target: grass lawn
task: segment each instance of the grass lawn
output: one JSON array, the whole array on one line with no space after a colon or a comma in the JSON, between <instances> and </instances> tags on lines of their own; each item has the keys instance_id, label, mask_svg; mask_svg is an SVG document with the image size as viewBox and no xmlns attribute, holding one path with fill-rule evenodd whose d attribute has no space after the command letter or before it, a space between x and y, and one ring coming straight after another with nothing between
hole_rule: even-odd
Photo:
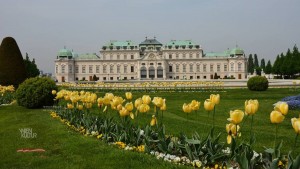
<instances>
[{"instance_id":1,"label":"grass lawn","mask_svg":"<svg viewBox=\"0 0 300 169\"><path fill-rule=\"evenodd\" d=\"M184 168L184 167L167 163L161 160L157 160L152 156L140 153L124 151L108 145L92 137L86 137L70 129L59 121L51 118L48 112L38 109L31 110L16 106L1 106L0 109L0 164L1 168ZM221 96L220 104L216 106L215 125L216 132L222 132L221 140L225 143L227 134L225 128L230 110L239 109L244 110L244 101L250 99L258 99L260 105L258 113L254 117L254 121L253 132L256 136L255 150L259 151L263 151L264 147L273 147L275 132L275 125L270 123L270 113L273 109L273 104L284 97L299 94L293 90L274 88L264 92L251 92L247 89L227 89L219 93ZM212 113L208 114L203 108L203 101L208 98L211 93L217 92L205 92L151 93L133 93L133 100L145 94L166 98L167 102L167 110L164 114L164 122L167 134L176 135L183 132L190 137L196 130L200 136L205 137L210 129L212 122ZM300 147L293 148L295 134L290 121L291 117L299 117L299 110L297 111L289 111L283 123L279 125L278 141L283 139L283 145L282 152L286 154L289 150L293 150L295 155L300 153ZM201 101L200 111L197 113L191 113L186 119L186 115L182 111L182 105L191 101L193 99ZM249 141L250 126L251 118L248 118L241 129L242 133L241 140ZM150 123L153 107L151 107L151 113L145 114L141 114L138 118L139 125L143 126ZM19 129L24 128L32 128L32 132L37 134L37 138L22 138ZM47 152L39 153L27 153L15 152L23 148L43 148ZM113 94L125 97L123 92ZM101 113L98 109L94 109L94 113ZM99 97L105 93L98 92ZM117 113L111 112L112 116Z\"/></svg>"}]
</instances>

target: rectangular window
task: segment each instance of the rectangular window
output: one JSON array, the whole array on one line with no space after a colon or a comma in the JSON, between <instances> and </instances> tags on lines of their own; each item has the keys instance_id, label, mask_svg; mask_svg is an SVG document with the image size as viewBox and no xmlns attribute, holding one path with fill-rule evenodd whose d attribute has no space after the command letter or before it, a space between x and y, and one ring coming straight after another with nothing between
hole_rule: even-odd
<instances>
[{"instance_id":1,"label":"rectangular window","mask_svg":"<svg viewBox=\"0 0 300 169\"><path fill-rule=\"evenodd\" d=\"M211 72L215 71L213 69L213 65L211 63L210 68L210 72Z\"/></svg>"},{"instance_id":2,"label":"rectangular window","mask_svg":"<svg viewBox=\"0 0 300 169\"><path fill-rule=\"evenodd\" d=\"M197 72L200 72L200 65L198 63L197 68Z\"/></svg>"},{"instance_id":3,"label":"rectangular window","mask_svg":"<svg viewBox=\"0 0 300 169\"><path fill-rule=\"evenodd\" d=\"M114 65L110 65L110 73L113 73Z\"/></svg>"},{"instance_id":4,"label":"rectangular window","mask_svg":"<svg viewBox=\"0 0 300 169\"><path fill-rule=\"evenodd\" d=\"M79 66L77 64L75 67L75 73L79 73Z\"/></svg>"},{"instance_id":5,"label":"rectangular window","mask_svg":"<svg viewBox=\"0 0 300 169\"><path fill-rule=\"evenodd\" d=\"M127 73L127 65L124 65L124 73Z\"/></svg>"},{"instance_id":6,"label":"rectangular window","mask_svg":"<svg viewBox=\"0 0 300 169\"><path fill-rule=\"evenodd\" d=\"M185 59L186 58L186 54L184 52L183 54L183 58Z\"/></svg>"},{"instance_id":7,"label":"rectangular window","mask_svg":"<svg viewBox=\"0 0 300 169\"><path fill-rule=\"evenodd\" d=\"M131 72L134 72L134 66L131 66Z\"/></svg>"},{"instance_id":8,"label":"rectangular window","mask_svg":"<svg viewBox=\"0 0 300 169\"><path fill-rule=\"evenodd\" d=\"M65 65L62 65L61 68L61 73L65 73Z\"/></svg>"},{"instance_id":9,"label":"rectangular window","mask_svg":"<svg viewBox=\"0 0 300 169\"><path fill-rule=\"evenodd\" d=\"M199 58L200 56L200 54L198 52L196 55L196 58Z\"/></svg>"},{"instance_id":10,"label":"rectangular window","mask_svg":"<svg viewBox=\"0 0 300 169\"><path fill-rule=\"evenodd\" d=\"M103 65L103 73L107 73L107 65Z\"/></svg>"},{"instance_id":11,"label":"rectangular window","mask_svg":"<svg viewBox=\"0 0 300 169\"><path fill-rule=\"evenodd\" d=\"M230 67L231 65L231 71L234 71L234 63L231 63Z\"/></svg>"},{"instance_id":12,"label":"rectangular window","mask_svg":"<svg viewBox=\"0 0 300 169\"><path fill-rule=\"evenodd\" d=\"M117 73L120 73L120 65L117 65Z\"/></svg>"},{"instance_id":13,"label":"rectangular window","mask_svg":"<svg viewBox=\"0 0 300 169\"><path fill-rule=\"evenodd\" d=\"M172 65L169 65L169 72L172 72Z\"/></svg>"},{"instance_id":14,"label":"rectangular window","mask_svg":"<svg viewBox=\"0 0 300 169\"><path fill-rule=\"evenodd\" d=\"M56 65L55 72L56 73L58 73L58 65Z\"/></svg>"},{"instance_id":15,"label":"rectangular window","mask_svg":"<svg viewBox=\"0 0 300 169\"><path fill-rule=\"evenodd\" d=\"M120 55L117 55L117 60L120 60Z\"/></svg>"},{"instance_id":16,"label":"rectangular window","mask_svg":"<svg viewBox=\"0 0 300 169\"><path fill-rule=\"evenodd\" d=\"M176 65L176 72L179 72L179 65Z\"/></svg>"},{"instance_id":17,"label":"rectangular window","mask_svg":"<svg viewBox=\"0 0 300 169\"><path fill-rule=\"evenodd\" d=\"M110 58L111 61L113 59L113 55L111 53Z\"/></svg>"},{"instance_id":18,"label":"rectangular window","mask_svg":"<svg viewBox=\"0 0 300 169\"><path fill-rule=\"evenodd\" d=\"M169 59L172 59L172 54L169 54Z\"/></svg>"},{"instance_id":19,"label":"rectangular window","mask_svg":"<svg viewBox=\"0 0 300 169\"><path fill-rule=\"evenodd\" d=\"M193 66L194 65L190 64L190 72L193 72Z\"/></svg>"},{"instance_id":20,"label":"rectangular window","mask_svg":"<svg viewBox=\"0 0 300 169\"><path fill-rule=\"evenodd\" d=\"M186 72L186 65L183 65L183 72Z\"/></svg>"},{"instance_id":21,"label":"rectangular window","mask_svg":"<svg viewBox=\"0 0 300 169\"><path fill-rule=\"evenodd\" d=\"M220 65L217 65L217 70L219 73L220 69Z\"/></svg>"},{"instance_id":22,"label":"rectangular window","mask_svg":"<svg viewBox=\"0 0 300 169\"><path fill-rule=\"evenodd\" d=\"M67 73L72 73L73 72L72 69L72 65L67 66L69 67L69 72Z\"/></svg>"},{"instance_id":23,"label":"rectangular window","mask_svg":"<svg viewBox=\"0 0 300 169\"><path fill-rule=\"evenodd\" d=\"M134 59L134 55L131 55L131 59Z\"/></svg>"},{"instance_id":24,"label":"rectangular window","mask_svg":"<svg viewBox=\"0 0 300 169\"><path fill-rule=\"evenodd\" d=\"M227 64L224 64L224 71L227 71Z\"/></svg>"},{"instance_id":25,"label":"rectangular window","mask_svg":"<svg viewBox=\"0 0 300 169\"><path fill-rule=\"evenodd\" d=\"M125 53L124 58L124 60L127 60L127 55Z\"/></svg>"},{"instance_id":26,"label":"rectangular window","mask_svg":"<svg viewBox=\"0 0 300 169\"><path fill-rule=\"evenodd\" d=\"M93 73L92 68L94 67L91 65L89 65L89 73Z\"/></svg>"},{"instance_id":27,"label":"rectangular window","mask_svg":"<svg viewBox=\"0 0 300 169\"><path fill-rule=\"evenodd\" d=\"M96 65L96 73L100 73L100 66L98 65Z\"/></svg>"},{"instance_id":28,"label":"rectangular window","mask_svg":"<svg viewBox=\"0 0 300 169\"><path fill-rule=\"evenodd\" d=\"M86 73L86 66L84 66L86 65L82 66L82 73Z\"/></svg>"},{"instance_id":29,"label":"rectangular window","mask_svg":"<svg viewBox=\"0 0 300 169\"><path fill-rule=\"evenodd\" d=\"M238 71L241 71L242 69L242 64L240 62L238 65Z\"/></svg>"},{"instance_id":30,"label":"rectangular window","mask_svg":"<svg viewBox=\"0 0 300 169\"><path fill-rule=\"evenodd\" d=\"M179 59L179 54L176 54L176 59Z\"/></svg>"},{"instance_id":31,"label":"rectangular window","mask_svg":"<svg viewBox=\"0 0 300 169\"><path fill-rule=\"evenodd\" d=\"M193 57L192 53L190 53L189 56L190 59L194 58Z\"/></svg>"},{"instance_id":32,"label":"rectangular window","mask_svg":"<svg viewBox=\"0 0 300 169\"><path fill-rule=\"evenodd\" d=\"M206 72L206 65L203 65L203 72Z\"/></svg>"}]
</instances>

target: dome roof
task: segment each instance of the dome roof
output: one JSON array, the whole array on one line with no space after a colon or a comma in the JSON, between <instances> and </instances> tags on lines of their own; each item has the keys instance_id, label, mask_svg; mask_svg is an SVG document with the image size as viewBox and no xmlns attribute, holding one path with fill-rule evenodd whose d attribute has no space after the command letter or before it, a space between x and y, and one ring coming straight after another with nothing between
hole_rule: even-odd
<instances>
[{"instance_id":1,"label":"dome roof","mask_svg":"<svg viewBox=\"0 0 300 169\"><path fill-rule=\"evenodd\" d=\"M237 48L233 48L230 52L230 55L244 55L244 50L240 48L236 47Z\"/></svg>"},{"instance_id":2,"label":"dome roof","mask_svg":"<svg viewBox=\"0 0 300 169\"><path fill-rule=\"evenodd\" d=\"M65 58L72 58L73 55L71 51L69 50L64 48L64 49L59 50L58 54L57 55L58 57Z\"/></svg>"}]
</instances>

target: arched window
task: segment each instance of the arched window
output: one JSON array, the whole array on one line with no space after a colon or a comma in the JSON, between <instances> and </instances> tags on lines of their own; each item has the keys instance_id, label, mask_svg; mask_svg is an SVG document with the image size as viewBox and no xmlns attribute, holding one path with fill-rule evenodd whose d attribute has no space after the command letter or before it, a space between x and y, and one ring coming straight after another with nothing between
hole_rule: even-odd
<instances>
[{"instance_id":1,"label":"arched window","mask_svg":"<svg viewBox=\"0 0 300 169\"><path fill-rule=\"evenodd\" d=\"M146 78L147 76L147 71L146 67L142 66L144 67L141 67L140 71L141 75L141 78Z\"/></svg>"},{"instance_id":2,"label":"arched window","mask_svg":"<svg viewBox=\"0 0 300 169\"><path fill-rule=\"evenodd\" d=\"M155 69L152 65L150 68L149 66L149 78L155 78Z\"/></svg>"},{"instance_id":3,"label":"arched window","mask_svg":"<svg viewBox=\"0 0 300 169\"><path fill-rule=\"evenodd\" d=\"M157 69L157 78L163 78L163 70L162 66L159 66Z\"/></svg>"}]
</instances>

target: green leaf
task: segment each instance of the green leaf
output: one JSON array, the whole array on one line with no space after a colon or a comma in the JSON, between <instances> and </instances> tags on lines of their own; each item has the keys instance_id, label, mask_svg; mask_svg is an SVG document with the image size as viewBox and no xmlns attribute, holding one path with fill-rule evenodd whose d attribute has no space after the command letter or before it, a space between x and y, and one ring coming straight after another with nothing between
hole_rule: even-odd
<instances>
[{"instance_id":1,"label":"green leaf","mask_svg":"<svg viewBox=\"0 0 300 169\"><path fill-rule=\"evenodd\" d=\"M241 169L248 169L249 167L248 161L246 156L246 152L241 153L243 154L237 156L237 161L239 164Z\"/></svg>"},{"instance_id":2,"label":"green leaf","mask_svg":"<svg viewBox=\"0 0 300 169\"><path fill-rule=\"evenodd\" d=\"M186 142L189 144L194 144L192 145L196 144L200 144L201 143L200 140L190 139L186 139Z\"/></svg>"},{"instance_id":3,"label":"green leaf","mask_svg":"<svg viewBox=\"0 0 300 169\"><path fill-rule=\"evenodd\" d=\"M272 154L276 151L273 150L275 149L269 148L264 150L266 151L264 152Z\"/></svg>"}]
</instances>

